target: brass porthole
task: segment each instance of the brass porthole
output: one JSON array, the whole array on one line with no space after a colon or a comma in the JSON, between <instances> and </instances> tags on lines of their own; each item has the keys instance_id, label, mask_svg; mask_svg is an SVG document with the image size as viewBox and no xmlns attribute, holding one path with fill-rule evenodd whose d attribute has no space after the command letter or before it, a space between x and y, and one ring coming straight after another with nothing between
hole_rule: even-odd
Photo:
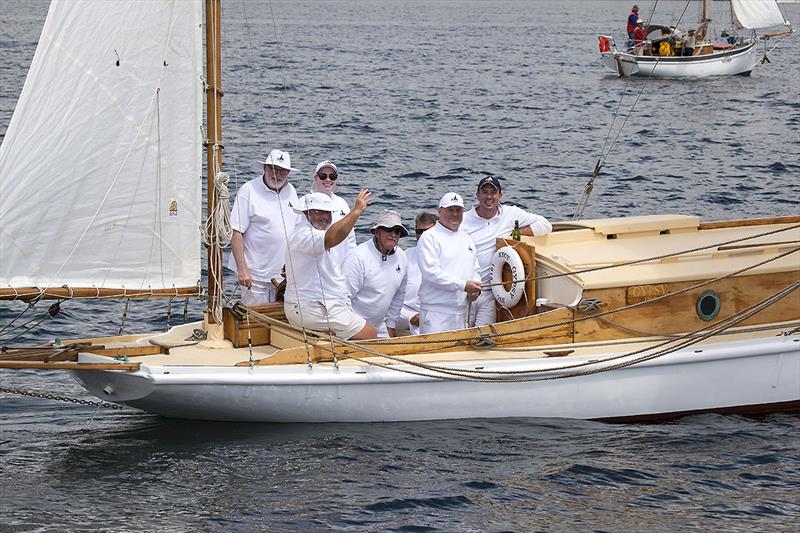
<instances>
[{"instance_id":1,"label":"brass porthole","mask_svg":"<svg viewBox=\"0 0 800 533\"><path fill-rule=\"evenodd\" d=\"M697 314L702 320L707 321L713 320L718 316L721 309L721 302L717 291L710 290L702 293L698 298L696 304L696 310Z\"/></svg>"}]
</instances>

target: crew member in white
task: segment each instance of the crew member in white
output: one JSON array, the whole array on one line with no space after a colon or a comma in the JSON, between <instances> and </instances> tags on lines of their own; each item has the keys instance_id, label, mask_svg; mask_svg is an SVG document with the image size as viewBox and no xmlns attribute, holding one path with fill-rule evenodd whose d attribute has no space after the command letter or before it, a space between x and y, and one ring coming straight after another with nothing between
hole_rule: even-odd
<instances>
[{"instance_id":1,"label":"crew member in white","mask_svg":"<svg viewBox=\"0 0 800 533\"><path fill-rule=\"evenodd\" d=\"M312 192L321 192L327 195L332 199L334 208L332 220L333 223L337 222L343 218L351 211L347 201L333 192L338 182L340 175L337 167L331 160L326 160L317 164L315 170L312 187ZM342 266L349 253L355 250L357 242L354 230L351 230L346 239L332 251L336 257Z\"/></svg>"},{"instance_id":2,"label":"crew member in white","mask_svg":"<svg viewBox=\"0 0 800 533\"><path fill-rule=\"evenodd\" d=\"M238 190L231 214L231 224L233 231L231 242L232 253L227 266L237 273L238 283L241 288L241 300L247 305L256 305L274 302L276 298L275 286L271 282L272 278L280 279L284 261L287 240L293 233L300 218L290 206L290 202L297 202L296 190L288 180L289 172L298 170L291 167L289 153L279 150L272 150L264 161L259 161L263 175L247 182Z\"/></svg>"},{"instance_id":3,"label":"crew member in white","mask_svg":"<svg viewBox=\"0 0 800 533\"><path fill-rule=\"evenodd\" d=\"M468 301L474 301L480 294L480 277L475 245L467 233L459 229L463 218L464 206L462 197L450 191L442 197L439 203L439 220L434 227L424 233L418 243L417 260L421 277L419 292L421 323L420 332L425 333L461 329L467 326Z\"/></svg>"},{"instance_id":4,"label":"crew member in white","mask_svg":"<svg viewBox=\"0 0 800 533\"><path fill-rule=\"evenodd\" d=\"M404 250L408 261L408 266L407 275L408 279L405 291L405 299L400 314L400 318L397 325L398 329L408 329L412 335L416 335L420 333L420 320L419 297L418 292L420 284L420 273L417 261L417 255L418 247L415 246ZM415 219L415 229L416 239L419 240L422 234L427 230L432 228L438 220L438 214L427 212L420 212Z\"/></svg>"},{"instance_id":5,"label":"crew member in white","mask_svg":"<svg viewBox=\"0 0 800 533\"><path fill-rule=\"evenodd\" d=\"M399 212L392 210L384 210L379 216L376 224L372 226L373 239L359 245L345 260L344 273L354 312L376 326L378 338L397 337L396 328L405 295L407 277L407 260L405 252L397 246L400 238L408 236L408 232L402 224Z\"/></svg>"},{"instance_id":6,"label":"crew member in white","mask_svg":"<svg viewBox=\"0 0 800 533\"><path fill-rule=\"evenodd\" d=\"M376 337L376 328L352 311L348 297L346 282L339 263L330 250L345 239L371 199L371 194L364 188L359 194L352 211L339 221L332 224L332 213L335 207L330 197L322 193L309 193L297 201L296 210L305 215L289 242L286 258L287 285L284 297L284 308L288 321L296 326L322 331L330 331L342 339L368 339Z\"/></svg>"},{"instance_id":7,"label":"crew member in white","mask_svg":"<svg viewBox=\"0 0 800 533\"><path fill-rule=\"evenodd\" d=\"M519 224L521 234L530 236L548 234L553 230L550 222L542 216L528 212L514 205L502 205L502 188L499 179L494 176L486 176L479 181L477 188L477 205L465 213L461 229L469 234L476 246L482 284L487 285L491 283L491 262L496 249L496 239L502 237L510 237L516 220ZM474 310L470 326L477 326L496 323L496 306L491 287L485 287L480 296L473 305Z\"/></svg>"}]
</instances>

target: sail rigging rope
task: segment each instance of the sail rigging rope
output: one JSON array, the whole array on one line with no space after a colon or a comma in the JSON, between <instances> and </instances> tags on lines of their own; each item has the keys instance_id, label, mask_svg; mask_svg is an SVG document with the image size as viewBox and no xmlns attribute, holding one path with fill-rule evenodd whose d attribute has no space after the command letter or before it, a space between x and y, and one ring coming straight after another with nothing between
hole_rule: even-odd
<instances>
[{"instance_id":1,"label":"sail rigging rope","mask_svg":"<svg viewBox=\"0 0 800 533\"><path fill-rule=\"evenodd\" d=\"M345 340L337 339L343 345L352 347L375 357L379 357L434 373L432 374L420 371L397 367L349 354L346 357L368 365L434 379L457 381L495 382L500 383L542 381L584 376L620 369L664 356L693 345L726 331L749 318L800 288L800 282L795 282L776 293L738 313L675 339L671 338L662 343L602 359L591 359L587 361L553 368L498 371L479 369L463 369L422 363L382 353L360 344ZM574 370L583 367L592 366L620 360L612 365L587 370ZM546 374L573 370L564 374L540 376L535 374Z\"/></svg>"},{"instance_id":2,"label":"sail rigging rope","mask_svg":"<svg viewBox=\"0 0 800 533\"><path fill-rule=\"evenodd\" d=\"M400 340L402 339L380 340L381 345L414 345L425 344L456 345L472 340L482 340L490 338L516 335L560 327L573 325L577 323L599 318L664 300L668 298L689 292L744 273L794 253L800 252L800 247L798 247L735 271L715 278L699 282L693 285L646 300L584 317L570 319L501 333L495 332L482 334L478 336L440 338L427 340L415 339ZM270 326L270 318L248 310L254 314L254 320ZM336 342L347 345L355 345L360 348L365 346L336 338ZM288 324L278 323L283 328ZM322 334L315 335L322 338Z\"/></svg>"},{"instance_id":3,"label":"sail rigging rope","mask_svg":"<svg viewBox=\"0 0 800 533\"><path fill-rule=\"evenodd\" d=\"M660 56L656 58L655 64L639 90L632 105L625 116L613 139L609 146L609 139L613 131L622 103L627 92L630 80L626 79L625 84L603 144L600 155L597 160L591 177L586 184L577 203L575 211L573 215L573 220L578 220L582 217L590 195L593 190L595 179L599 176L609 157L647 86L652 78L652 74L660 60ZM692 0L689 0L686 4L670 34L670 38L674 36L675 31L682 20L687 9ZM648 24L654 13L658 2L656 0L648 18Z\"/></svg>"}]
</instances>

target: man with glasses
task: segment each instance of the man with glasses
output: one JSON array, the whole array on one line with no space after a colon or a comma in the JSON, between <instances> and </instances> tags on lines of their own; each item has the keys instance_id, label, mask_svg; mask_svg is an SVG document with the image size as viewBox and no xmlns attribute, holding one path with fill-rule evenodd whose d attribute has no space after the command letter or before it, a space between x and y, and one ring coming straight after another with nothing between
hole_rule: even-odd
<instances>
[{"instance_id":1,"label":"man with glasses","mask_svg":"<svg viewBox=\"0 0 800 533\"><path fill-rule=\"evenodd\" d=\"M496 238L509 237L517 221L520 225L520 235L543 235L553 231L550 222L542 216L528 212L516 206L501 204L502 196L502 185L497 177L489 175L479 180L476 196L478 204L464 214L462 229L468 233L477 247L477 255L480 268L482 284L487 285L491 284L491 262L496 250ZM491 287L485 287L474 305L470 326L477 326L496 323L496 307Z\"/></svg>"},{"instance_id":2,"label":"man with glasses","mask_svg":"<svg viewBox=\"0 0 800 533\"><path fill-rule=\"evenodd\" d=\"M291 167L290 153L276 149L271 151L265 160L259 162L262 175L243 184L237 193L231 213L231 224L233 231L231 242L232 253L227 266L237 273L238 284L241 288L241 301L247 305L259 305L276 301L276 288L271 282L272 278L280 279L284 262L287 239L295 230L299 217L290 206L290 202L297 202L297 195L294 186L288 182L289 172L298 170Z\"/></svg>"},{"instance_id":3,"label":"man with glasses","mask_svg":"<svg viewBox=\"0 0 800 533\"><path fill-rule=\"evenodd\" d=\"M418 249L416 246L404 250L408 261L407 282L405 290L405 299L400 314L400 319L398 323L398 329L408 329L412 335L417 335L420 331L420 322L419 297L418 293L420 284L420 273L417 261L417 253ZM427 212L420 212L415 219L415 231L417 242L425 231L432 228L438 220L438 214Z\"/></svg>"},{"instance_id":4,"label":"man with glasses","mask_svg":"<svg viewBox=\"0 0 800 533\"><path fill-rule=\"evenodd\" d=\"M358 340L376 338L376 328L362 317L353 312L348 296L347 284L340 265L331 251L345 239L370 201L371 193L365 189L359 193L352 211L338 222L332 223L332 215L336 208L329 196L319 192L309 193L296 202L295 208L303 217L289 243L286 261L287 284L284 299L284 308L287 318L292 325L319 331L329 331L341 338Z\"/></svg>"},{"instance_id":5,"label":"man with glasses","mask_svg":"<svg viewBox=\"0 0 800 533\"><path fill-rule=\"evenodd\" d=\"M336 186L339 175L337 167L331 160L325 160L316 165L312 188L312 192L320 192L326 194L332 199L335 210L333 212L333 223L337 222L343 218L350 212L350 208L348 204L344 199L333 192ZM343 243L338 246L332 251L337 257L341 264L343 264L348 254L356 248L357 243L354 231L351 231Z\"/></svg>"},{"instance_id":6,"label":"man with glasses","mask_svg":"<svg viewBox=\"0 0 800 533\"><path fill-rule=\"evenodd\" d=\"M378 338L395 337L398 322L405 297L408 264L405 252L397 246L400 238L408 236L408 232L402 224L399 212L392 210L383 210L371 230L373 235L372 239L357 246L354 252L350 253L345 261L344 272L354 312L363 317L377 328Z\"/></svg>"}]
</instances>

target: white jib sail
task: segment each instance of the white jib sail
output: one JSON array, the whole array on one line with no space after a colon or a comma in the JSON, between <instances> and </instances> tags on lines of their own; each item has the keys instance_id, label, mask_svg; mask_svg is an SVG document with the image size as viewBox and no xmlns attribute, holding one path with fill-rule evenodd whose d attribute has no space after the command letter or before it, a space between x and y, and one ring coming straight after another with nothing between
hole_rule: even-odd
<instances>
[{"instance_id":1,"label":"white jib sail","mask_svg":"<svg viewBox=\"0 0 800 533\"><path fill-rule=\"evenodd\" d=\"M767 28L777 26L784 25L786 22L775 0L731 0L731 7L735 21L743 28L754 29Z\"/></svg>"},{"instance_id":2,"label":"white jib sail","mask_svg":"<svg viewBox=\"0 0 800 533\"><path fill-rule=\"evenodd\" d=\"M194 286L200 279L200 238L202 151L202 3L183 0L138 1L134 0L56 0L51 4L28 75L0 151L0 287L80 287L123 288L136 290Z\"/></svg>"}]
</instances>

